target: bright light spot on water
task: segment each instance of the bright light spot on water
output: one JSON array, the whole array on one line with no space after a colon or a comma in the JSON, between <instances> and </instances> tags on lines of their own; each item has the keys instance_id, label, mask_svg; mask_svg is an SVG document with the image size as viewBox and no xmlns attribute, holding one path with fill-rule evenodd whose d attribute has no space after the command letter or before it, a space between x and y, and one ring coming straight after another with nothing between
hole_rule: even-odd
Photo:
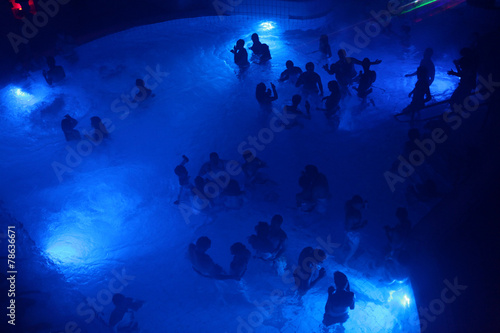
<instances>
[{"instance_id":1,"label":"bright light spot on water","mask_svg":"<svg viewBox=\"0 0 500 333\"><path fill-rule=\"evenodd\" d=\"M264 31L268 31L274 29L275 27L275 23L271 21L265 21L267 22L262 22L260 25L260 29Z\"/></svg>"},{"instance_id":2,"label":"bright light spot on water","mask_svg":"<svg viewBox=\"0 0 500 333\"><path fill-rule=\"evenodd\" d=\"M46 251L50 258L56 262L63 264L71 264L82 263L88 250L86 244L80 239L74 235L62 235L57 237L51 242Z\"/></svg>"},{"instance_id":3,"label":"bright light spot on water","mask_svg":"<svg viewBox=\"0 0 500 333\"><path fill-rule=\"evenodd\" d=\"M32 105L37 102L34 98L34 96L26 92L19 88L12 88L11 91L18 103L26 105Z\"/></svg>"},{"instance_id":4,"label":"bright light spot on water","mask_svg":"<svg viewBox=\"0 0 500 333\"><path fill-rule=\"evenodd\" d=\"M409 307L410 303L410 298L405 294L403 297L402 301L401 299L401 304L405 307Z\"/></svg>"}]
</instances>

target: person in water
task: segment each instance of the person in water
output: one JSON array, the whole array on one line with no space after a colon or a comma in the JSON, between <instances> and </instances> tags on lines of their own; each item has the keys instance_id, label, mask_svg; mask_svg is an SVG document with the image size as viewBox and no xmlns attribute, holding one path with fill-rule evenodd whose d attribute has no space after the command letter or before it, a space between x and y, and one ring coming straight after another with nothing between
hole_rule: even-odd
<instances>
[{"instance_id":1,"label":"person in water","mask_svg":"<svg viewBox=\"0 0 500 333\"><path fill-rule=\"evenodd\" d=\"M321 100L324 101L325 108L317 108L317 110L323 111L327 120L328 124L335 129L337 129L340 123L340 118L339 114L340 108L339 104L341 99L341 94L340 87L337 81L333 80L328 83L328 88L331 94Z\"/></svg>"},{"instance_id":2,"label":"person in water","mask_svg":"<svg viewBox=\"0 0 500 333\"><path fill-rule=\"evenodd\" d=\"M73 128L78 124L78 121L70 116L70 115L67 114L63 117L65 117L61 122L61 127L66 139L66 141L78 140L82 139L79 131Z\"/></svg>"},{"instance_id":3,"label":"person in water","mask_svg":"<svg viewBox=\"0 0 500 333\"><path fill-rule=\"evenodd\" d=\"M65 72L62 66L56 66L56 63L54 57L47 57L47 65L49 66L49 70L48 71L44 70L43 75L47 83L47 84L51 85L64 79L66 76Z\"/></svg>"},{"instance_id":4,"label":"person in water","mask_svg":"<svg viewBox=\"0 0 500 333\"><path fill-rule=\"evenodd\" d=\"M302 87L302 94L305 100L306 99L310 98L313 103L317 105L318 95L318 91L320 94L320 96L323 96L323 86L321 81L321 77L314 70L314 63L308 62L306 65L306 72L302 73L299 77L296 83L296 87Z\"/></svg>"},{"instance_id":5,"label":"person in water","mask_svg":"<svg viewBox=\"0 0 500 333\"><path fill-rule=\"evenodd\" d=\"M269 47L266 43L261 43L259 37L257 33L253 33L251 37L253 44L250 48L254 54L255 55L260 58L259 59L261 64L264 63L272 58L270 52Z\"/></svg>"},{"instance_id":6,"label":"person in water","mask_svg":"<svg viewBox=\"0 0 500 333\"><path fill-rule=\"evenodd\" d=\"M319 45L319 51L327 58L331 57L332 55L332 53L328 38L328 36L326 35L322 35L320 36Z\"/></svg>"},{"instance_id":7,"label":"person in water","mask_svg":"<svg viewBox=\"0 0 500 333\"><path fill-rule=\"evenodd\" d=\"M435 76L435 66L432 60L433 50L432 48L428 48L424 51L424 55L423 58L420 63L419 67L423 67L425 68L427 73L429 86L433 83ZM415 71L415 72L408 74L405 75L405 77L409 77L416 76L418 71Z\"/></svg>"},{"instance_id":8,"label":"person in water","mask_svg":"<svg viewBox=\"0 0 500 333\"><path fill-rule=\"evenodd\" d=\"M299 256L298 265L293 274L295 281L296 286L300 294L304 294L310 289L326 275L326 270L322 266L320 269L320 264L326 259L326 255L324 251L320 249L314 249L311 247L305 247L301 252Z\"/></svg>"},{"instance_id":9,"label":"person in water","mask_svg":"<svg viewBox=\"0 0 500 333\"><path fill-rule=\"evenodd\" d=\"M325 310L322 323L327 327L338 324L342 327L349 317L349 309L353 310L355 307L354 293L350 291L349 281L344 273L337 271L334 274L334 279L335 287L331 285L328 289L328 298L325 306Z\"/></svg>"},{"instance_id":10,"label":"person in water","mask_svg":"<svg viewBox=\"0 0 500 333\"><path fill-rule=\"evenodd\" d=\"M251 255L250 251L242 243L238 242L233 244L230 248L230 252L234 257L230 264L230 270L229 276L234 279L240 280L246 272L248 263L250 259Z\"/></svg>"},{"instance_id":11,"label":"person in water","mask_svg":"<svg viewBox=\"0 0 500 333\"><path fill-rule=\"evenodd\" d=\"M155 96L152 92L152 90L146 87L145 84L144 80L140 79L136 79L136 86L139 91L135 96L133 101L139 103L150 97L154 97Z\"/></svg>"},{"instance_id":12,"label":"person in water","mask_svg":"<svg viewBox=\"0 0 500 333\"><path fill-rule=\"evenodd\" d=\"M415 115L420 113L420 111L425 107L425 103L431 100L432 98L429 87L428 80L428 76L425 68L420 66L417 70L417 81L413 90L407 95L412 98L411 103L401 112L404 114L410 114L411 117L410 124L413 127Z\"/></svg>"},{"instance_id":13,"label":"person in water","mask_svg":"<svg viewBox=\"0 0 500 333\"><path fill-rule=\"evenodd\" d=\"M206 252L211 246L211 240L205 236L201 236L196 242L196 244L190 244L188 250L189 258L192 264L193 270L199 274L204 277L218 279L224 278L227 276L221 266L215 263L212 259Z\"/></svg>"},{"instance_id":14,"label":"person in water","mask_svg":"<svg viewBox=\"0 0 500 333\"><path fill-rule=\"evenodd\" d=\"M135 318L135 312L139 310L145 302L141 301L135 300L120 293L115 293L112 298L112 301L115 307L112 312L110 316L109 322L109 326L112 328L114 332L127 333L140 332L137 322Z\"/></svg>"},{"instance_id":15,"label":"person in water","mask_svg":"<svg viewBox=\"0 0 500 333\"><path fill-rule=\"evenodd\" d=\"M267 114L267 113L271 113L272 109L272 102L278 99L278 94L275 86L272 82L271 85L271 89L267 89L265 84L262 82L256 86L256 98L263 111Z\"/></svg>"},{"instance_id":16,"label":"person in water","mask_svg":"<svg viewBox=\"0 0 500 333\"><path fill-rule=\"evenodd\" d=\"M294 65L293 61L289 60L287 60L285 66L286 64L286 69L282 72L278 81L280 82L284 82L289 80L293 83L295 83L298 78L302 72L303 72L301 68Z\"/></svg>"},{"instance_id":17,"label":"person in water","mask_svg":"<svg viewBox=\"0 0 500 333\"><path fill-rule=\"evenodd\" d=\"M244 47L245 43L243 39L239 39L236 44L230 52L233 53L234 57L234 61L236 65L238 65L241 69L241 67L245 67L249 65L248 58L248 53Z\"/></svg>"}]
</instances>

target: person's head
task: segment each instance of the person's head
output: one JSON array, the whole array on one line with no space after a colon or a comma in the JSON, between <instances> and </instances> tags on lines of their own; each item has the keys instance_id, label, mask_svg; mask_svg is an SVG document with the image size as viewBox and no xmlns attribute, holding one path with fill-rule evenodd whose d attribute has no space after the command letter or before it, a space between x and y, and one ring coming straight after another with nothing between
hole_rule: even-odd
<instances>
[{"instance_id":1,"label":"person's head","mask_svg":"<svg viewBox=\"0 0 500 333\"><path fill-rule=\"evenodd\" d=\"M339 49L338 52L339 59L345 59L347 54L345 49Z\"/></svg>"},{"instance_id":2,"label":"person's head","mask_svg":"<svg viewBox=\"0 0 500 333\"><path fill-rule=\"evenodd\" d=\"M259 222L254 228L258 236L264 236L268 234L269 232L269 224L265 222Z\"/></svg>"},{"instance_id":3,"label":"person's head","mask_svg":"<svg viewBox=\"0 0 500 333\"><path fill-rule=\"evenodd\" d=\"M314 258L316 259L317 263L322 263L327 257L325 252L321 249L315 249L314 252Z\"/></svg>"},{"instance_id":4,"label":"person's head","mask_svg":"<svg viewBox=\"0 0 500 333\"><path fill-rule=\"evenodd\" d=\"M305 174L311 176L316 176L319 172L316 166L314 165L307 165L305 168Z\"/></svg>"},{"instance_id":5,"label":"person's head","mask_svg":"<svg viewBox=\"0 0 500 333\"><path fill-rule=\"evenodd\" d=\"M283 217L281 215L277 214L276 216L275 214L271 220L271 227L278 228L280 228L283 222Z\"/></svg>"},{"instance_id":6,"label":"person's head","mask_svg":"<svg viewBox=\"0 0 500 333\"><path fill-rule=\"evenodd\" d=\"M245 246L240 242L236 242L238 243L234 243L230 248L230 253L233 255L244 254L246 251L247 250Z\"/></svg>"},{"instance_id":7,"label":"person's head","mask_svg":"<svg viewBox=\"0 0 500 333\"><path fill-rule=\"evenodd\" d=\"M145 87L145 83L144 80L140 79L136 79L136 86L139 87Z\"/></svg>"},{"instance_id":8,"label":"person's head","mask_svg":"<svg viewBox=\"0 0 500 333\"><path fill-rule=\"evenodd\" d=\"M56 63L54 57L49 56L48 58L47 56L46 62L47 60L47 64L50 69L54 68L56 65Z\"/></svg>"},{"instance_id":9,"label":"person's head","mask_svg":"<svg viewBox=\"0 0 500 333\"><path fill-rule=\"evenodd\" d=\"M259 41L259 37L257 33L253 33L251 37L251 39L254 43L258 43Z\"/></svg>"},{"instance_id":10,"label":"person's head","mask_svg":"<svg viewBox=\"0 0 500 333\"><path fill-rule=\"evenodd\" d=\"M198 239L196 243L196 247L199 251L204 252L206 252L211 246L211 241L208 237L204 236L203 236L199 238Z\"/></svg>"},{"instance_id":11,"label":"person's head","mask_svg":"<svg viewBox=\"0 0 500 333\"><path fill-rule=\"evenodd\" d=\"M347 276L343 273L339 271L335 271L337 272L334 272L334 282L337 290L344 290L347 288L348 282Z\"/></svg>"},{"instance_id":12,"label":"person's head","mask_svg":"<svg viewBox=\"0 0 500 333\"><path fill-rule=\"evenodd\" d=\"M286 67L287 69L291 69L295 66L294 65L293 61L289 60L287 61L286 62Z\"/></svg>"},{"instance_id":13,"label":"person's head","mask_svg":"<svg viewBox=\"0 0 500 333\"><path fill-rule=\"evenodd\" d=\"M315 67L313 62L308 62L305 66L306 70L311 72L315 70L314 69Z\"/></svg>"},{"instance_id":14,"label":"person's head","mask_svg":"<svg viewBox=\"0 0 500 333\"><path fill-rule=\"evenodd\" d=\"M175 174L179 177L186 177L188 174L188 172L186 168L182 165L178 165L174 170Z\"/></svg>"},{"instance_id":15,"label":"person's head","mask_svg":"<svg viewBox=\"0 0 500 333\"><path fill-rule=\"evenodd\" d=\"M402 207L398 207L396 211L396 217L401 220L409 218L408 217L408 212L406 208Z\"/></svg>"},{"instance_id":16,"label":"person's head","mask_svg":"<svg viewBox=\"0 0 500 333\"><path fill-rule=\"evenodd\" d=\"M298 94L297 94L292 97L292 103L294 106L298 106L300 104L302 97Z\"/></svg>"},{"instance_id":17,"label":"person's head","mask_svg":"<svg viewBox=\"0 0 500 333\"><path fill-rule=\"evenodd\" d=\"M250 162L254 160L255 158L255 157L251 150L245 150L242 155L246 162Z\"/></svg>"},{"instance_id":18,"label":"person's head","mask_svg":"<svg viewBox=\"0 0 500 333\"><path fill-rule=\"evenodd\" d=\"M219 160L219 156L216 152L212 152L211 154L210 152L210 162L214 165L218 164L220 159Z\"/></svg>"},{"instance_id":19,"label":"person's head","mask_svg":"<svg viewBox=\"0 0 500 333\"><path fill-rule=\"evenodd\" d=\"M361 209L363 208L365 203L363 199L358 195L354 195L350 201L352 206L357 209Z\"/></svg>"},{"instance_id":20,"label":"person's head","mask_svg":"<svg viewBox=\"0 0 500 333\"><path fill-rule=\"evenodd\" d=\"M333 80L328 82L328 88L330 92L335 93L340 93L340 88L338 82L335 80Z\"/></svg>"},{"instance_id":21,"label":"person's head","mask_svg":"<svg viewBox=\"0 0 500 333\"><path fill-rule=\"evenodd\" d=\"M101 126L102 122L100 118L96 116L92 117L91 118L91 126L96 129L97 129Z\"/></svg>"},{"instance_id":22,"label":"person's head","mask_svg":"<svg viewBox=\"0 0 500 333\"><path fill-rule=\"evenodd\" d=\"M236 43L236 48L238 49L242 49L244 46L245 45L245 41L243 39L239 39Z\"/></svg>"},{"instance_id":23,"label":"person's head","mask_svg":"<svg viewBox=\"0 0 500 333\"><path fill-rule=\"evenodd\" d=\"M362 66L365 71L369 70L370 66L370 60L368 58L364 58L362 62Z\"/></svg>"},{"instance_id":24,"label":"person's head","mask_svg":"<svg viewBox=\"0 0 500 333\"><path fill-rule=\"evenodd\" d=\"M420 132L417 128L413 128L408 131L408 136L409 140L413 142L414 140L419 139L420 139Z\"/></svg>"},{"instance_id":25,"label":"person's head","mask_svg":"<svg viewBox=\"0 0 500 333\"><path fill-rule=\"evenodd\" d=\"M432 57L433 53L433 49L431 48L427 48L424 52L424 58L427 58L428 59Z\"/></svg>"},{"instance_id":26,"label":"person's head","mask_svg":"<svg viewBox=\"0 0 500 333\"><path fill-rule=\"evenodd\" d=\"M328 36L324 34L320 36L320 43L323 44L328 44L329 40L328 42Z\"/></svg>"},{"instance_id":27,"label":"person's head","mask_svg":"<svg viewBox=\"0 0 500 333\"><path fill-rule=\"evenodd\" d=\"M124 305L126 301L126 297L123 294L117 293L113 295L112 300L113 304L117 307L122 306Z\"/></svg>"},{"instance_id":28,"label":"person's head","mask_svg":"<svg viewBox=\"0 0 500 333\"><path fill-rule=\"evenodd\" d=\"M65 117L63 118L69 119L72 117L68 114L67 114L63 116Z\"/></svg>"}]
</instances>

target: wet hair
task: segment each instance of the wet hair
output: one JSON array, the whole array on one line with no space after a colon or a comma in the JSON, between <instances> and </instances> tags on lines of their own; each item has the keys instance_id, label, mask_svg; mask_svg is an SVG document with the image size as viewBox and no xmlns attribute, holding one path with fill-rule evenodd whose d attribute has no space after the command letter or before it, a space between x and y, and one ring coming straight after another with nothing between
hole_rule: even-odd
<instances>
[{"instance_id":1,"label":"wet hair","mask_svg":"<svg viewBox=\"0 0 500 333\"><path fill-rule=\"evenodd\" d=\"M320 42L327 43L328 43L328 36L324 34L320 36Z\"/></svg>"},{"instance_id":2,"label":"wet hair","mask_svg":"<svg viewBox=\"0 0 500 333\"><path fill-rule=\"evenodd\" d=\"M306 174L315 175L319 173L319 172L316 166L312 165L307 165L305 168L305 170Z\"/></svg>"},{"instance_id":3,"label":"wet hair","mask_svg":"<svg viewBox=\"0 0 500 333\"><path fill-rule=\"evenodd\" d=\"M259 41L259 37L257 33L253 33L251 37L251 38L253 42L256 38L257 41Z\"/></svg>"},{"instance_id":4,"label":"wet hair","mask_svg":"<svg viewBox=\"0 0 500 333\"><path fill-rule=\"evenodd\" d=\"M209 157L212 162L212 159L216 159L219 160L219 156L216 152L212 152Z\"/></svg>"},{"instance_id":5,"label":"wet hair","mask_svg":"<svg viewBox=\"0 0 500 333\"><path fill-rule=\"evenodd\" d=\"M312 71L314 70L314 63L312 62L308 62L305 66L306 70L309 71L309 70Z\"/></svg>"},{"instance_id":6,"label":"wet hair","mask_svg":"<svg viewBox=\"0 0 500 333\"><path fill-rule=\"evenodd\" d=\"M340 58L342 57L346 57L347 55L346 50L344 49L339 49L337 53Z\"/></svg>"},{"instance_id":7,"label":"wet hair","mask_svg":"<svg viewBox=\"0 0 500 333\"><path fill-rule=\"evenodd\" d=\"M117 293L113 295L112 300L112 301L115 306L118 306L123 303L126 299L126 298L123 294Z\"/></svg>"},{"instance_id":8,"label":"wet hair","mask_svg":"<svg viewBox=\"0 0 500 333\"><path fill-rule=\"evenodd\" d=\"M242 154L243 158L248 162L251 162L255 157L253 153L249 150L245 150Z\"/></svg>"},{"instance_id":9,"label":"wet hair","mask_svg":"<svg viewBox=\"0 0 500 333\"><path fill-rule=\"evenodd\" d=\"M211 246L211 241L208 237L204 236L201 237L200 236L196 242L196 248L204 252L210 248Z\"/></svg>"},{"instance_id":10,"label":"wet hair","mask_svg":"<svg viewBox=\"0 0 500 333\"><path fill-rule=\"evenodd\" d=\"M362 65L363 69L369 69L369 68L371 64L369 58L364 58L362 62Z\"/></svg>"},{"instance_id":11,"label":"wet hair","mask_svg":"<svg viewBox=\"0 0 500 333\"><path fill-rule=\"evenodd\" d=\"M338 291L339 289L343 290L347 287L348 283L348 281L347 276L343 273L339 271L335 271L337 272L334 272L334 282Z\"/></svg>"},{"instance_id":12,"label":"wet hair","mask_svg":"<svg viewBox=\"0 0 500 333\"><path fill-rule=\"evenodd\" d=\"M102 124L102 120L98 117L96 116L92 116L90 120L91 120L91 126L95 128L101 125L99 124Z\"/></svg>"},{"instance_id":13,"label":"wet hair","mask_svg":"<svg viewBox=\"0 0 500 333\"><path fill-rule=\"evenodd\" d=\"M289 60L287 60L286 63L286 67L287 69L290 68L294 67L294 65L293 61Z\"/></svg>"},{"instance_id":14,"label":"wet hair","mask_svg":"<svg viewBox=\"0 0 500 333\"><path fill-rule=\"evenodd\" d=\"M236 42L236 46L239 47L243 48L245 44L245 41L242 39L240 39Z\"/></svg>"},{"instance_id":15,"label":"wet hair","mask_svg":"<svg viewBox=\"0 0 500 333\"><path fill-rule=\"evenodd\" d=\"M292 104L296 105L300 104L300 103L302 99L302 97L298 94L294 95L293 94L292 100Z\"/></svg>"},{"instance_id":16,"label":"wet hair","mask_svg":"<svg viewBox=\"0 0 500 333\"><path fill-rule=\"evenodd\" d=\"M178 165L174 170L175 174L178 176L186 176L188 173L187 169L183 166L182 165Z\"/></svg>"},{"instance_id":17,"label":"wet hair","mask_svg":"<svg viewBox=\"0 0 500 333\"><path fill-rule=\"evenodd\" d=\"M283 217L281 215L277 214L276 216L275 214L271 220L271 225L276 225L281 226L281 225L283 222Z\"/></svg>"},{"instance_id":18,"label":"wet hair","mask_svg":"<svg viewBox=\"0 0 500 333\"><path fill-rule=\"evenodd\" d=\"M319 249L316 249L314 250L315 254L315 259L319 262L323 262L326 258L326 254L323 250Z\"/></svg>"},{"instance_id":19,"label":"wet hair","mask_svg":"<svg viewBox=\"0 0 500 333\"><path fill-rule=\"evenodd\" d=\"M257 83L256 90L256 99L259 101L265 96L266 92L266 87L264 83L262 82L258 84Z\"/></svg>"},{"instance_id":20,"label":"wet hair","mask_svg":"<svg viewBox=\"0 0 500 333\"><path fill-rule=\"evenodd\" d=\"M269 231L269 224L265 222L259 222L254 228L258 235L267 235Z\"/></svg>"},{"instance_id":21,"label":"wet hair","mask_svg":"<svg viewBox=\"0 0 500 333\"><path fill-rule=\"evenodd\" d=\"M328 89L332 92L336 92L340 93L340 87L337 81L335 80L333 80L328 82Z\"/></svg>"},{"instance_id":22,"label":"wet hair","mask_svg":"<svg viewBox=\"0 0 500 333\"><path fill-rule=\"evenodd\" d=\"M136 79L136 86L145 87L145 83L144 80L140 79Z\"/></svg>"},{"instance_id":23,"label":"wet hair","mask_svg":"<svg viewBox=\"0 0 500 333\"><path fill-rule=\"evenodd\" d=\"M236 242L238 243L234 243L230 248L230 250L231 254L235 255L244 253L247 250L245 246L240 242Z\"/></svg>"}]
</instances>

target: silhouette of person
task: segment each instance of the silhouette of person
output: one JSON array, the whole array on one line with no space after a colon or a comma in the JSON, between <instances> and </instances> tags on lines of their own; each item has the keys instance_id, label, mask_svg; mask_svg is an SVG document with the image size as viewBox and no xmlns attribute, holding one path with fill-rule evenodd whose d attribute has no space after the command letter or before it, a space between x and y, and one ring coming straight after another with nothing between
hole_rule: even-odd
<instances>
[{"instance_id":1,"label":"silhouette of person","mask_svg":"<svg viewBox=\"0 0 500 333\"><path fill-rule=\"evenodd\" d=\"M141 308L144 302L142 301L135 300L129 297L125 297L123 294L117 293L112 296L112 301L115 307L112 312L110 316L109 322L109 326L116 332L130 333L135 332L140 332L139 327L134 314L137 311Z\"/></svg>"},{"instance_id":2,"label":"silhouette of person","mask_svg":"<svg viewBox=\"0 0 500 333\"><path fill-rule=\"evenodd\" d=\"M328 36L326 35L322 35L320 36L319 45L319 50L324 56L328 58L332 56L332 53L328 38Z\"/></svg>"},{"instance_id":3,"label":"silhouette of person","mask_svg":"<svg viewBox=\"0 0 500 333\"><path fill-rule=\"evenodd\" d=\"M420 66L417 70L417 81L413 90L409 94L408 96L413 98L411 102L402 112L404 114L410 114L411 116L410 124L413 128L415 114L425 107L425 103L431 100L432 98L429 87L428 80L428 76L425 68Z\"/></svg>"},{"instance_id":4,"label":"silhouette of person","mask_svg":"<svg viewBox=\"0 0 500 333\"><path fill-rule=\"evenodd\" d=\"M305 96L313 95L312 96L316 95L317 97L319 91L322 96L323 94L323 86L321 81L321 77L314 71L314 63L308 62L306 65L306 72L302 73L299 77L296 83L296 87L302 87Z\"/></svg>"},{"instance_id":5,"label":"silhouette of person","mask_svg":"<svg viewBox=\"0 0 500 333\"><path fill-rule=\"evenodd\" d=\"M225 161L219 158L219 156L216 152L212 152L209 156L209 161L204 163L200 169L198 175L203 177L209 173L217 173L217 172L225 170Z\"/></svg>"},{"instance_id":6,"label":"silhouette of person","mask_svg":"<svg viewBox=\"0 0 500 333\"><path fill-rule=\"evenodd\" d=\"M54 57L47 57L47 64L49 68L49 71L43 70L43 75L46 81L49 85L51 85L56 82L63 80L66 76L65 72L62 66L56 66L56 63Z\"/></svg>"},{"instance_id":7,"label":"silhouette of person","mask_svg":"<svg viewBox=\"0 0 500 333\"><path fill-rule=\"evenodd\" d=\"M205 236L201 236L196 242L196 244L191 243L189 246L188 251L190 261L191 261L193 270L199 274L204 277L219 279L223 278L227 276L220 265L214 263L212 259L209 255L205 253L211 246L211 240Z\"/></svg>"},{"instance_id":8,"label":"silhouette of person","mask_svg":"<svg viewBox=\"0 0 500 333\"><path fill-rule=\"evenodd\" d=\"M96 116L92 117L91 118L91 126L94 130L93 134L91 136L87 135L85 135L88 139L93 141L96 142L100 142L104 139L109 138L109 133L107 129L100 118Z\"/></svg>"},{"instance_id":9,"label":"silhouette of person","mask_svg":"<svg viewBox=\"0 0 500 333\"><path fill-rule=\"evenodd\" d=\"M453 111L457 107L462 105L466 97L476 88L477 68L477 64L474 57L474 51L469 48L463 48L460 52L461 58L454 61L457 71L452 70L448 71L448 75L456 76L460 78L460 81L458 86L452 95L449 102Z\"/></svg>"},{"instance_id":10,"label":"silhouette of person","mask_svg":"<svg viewBox=\"0 0 500 333\"><path fill-rule=\"evenodd\" d=\"M152 93L152 90L146 87L145 84L144 80L140 79L136 79L136 86L139 90L139 92L135 95L134 100L134 102L141 102L148 98L148 97L152 97L156 96Z\"/></svg>"},{"instance_id":11,"label":"silhouette of person","mask_svg":"<svg viewBox=\"0 0 500 333\"><path fill-rule=\"evenodd\" d=\"M403 249L410 235L411 229L412 227L411 222L408 217L408 213L407 208L399 207L396 212L396 216L400 222L396 226L392 227L387 225L383 227L390 244L391 250L390 254L393 255L399 250Z\"/></svg>"},{"instance_id":12,"label":"silhouette of person","mask_svg":"<svg viewBox=\"0 0 500 333\"><path fill-rule=\"evenodd\" d=\"M268 181L264 176L264 175L259 172L260 169L267 167L266 163L254 155L250 150L245 150L242 155L245 161L242 166L242 169L246 178L246 184L262 184Z\"/></svg>"},{"instance_id":13,"label":"silhouette of person","mask_svg":"<svg viewBox=\"0 0 500 333\"><path fill-rule=\"evenodd\" d=\"M189 162L189 159L184 155L182 155L183 160L180 164L175 167L174 172L177 175L180 187L180 189L177 200L173 203L175 204L179 204L182 196L186 189L190 189L191 187L190 183L189 182L189 177L188 172L184 165Z\"/></svg>"},{"instance_id":14,"label":"silhouette of person","mask_svg":"<svg viewBox=\"0 0 500 333\"><path fill-rule=\"evenodd\" d=\"M74 129L74 128L78 123L78 121L67 114L63 117L65 117L61 122L61 127L66 139L66 141L79 140L81 139L81 136L78 130Z\"/></svg>"},{"instance_id":15,"label":"silhouette of person","mask_svg":"<svg viewBox=\"0 0 500 333\"><path fill-rule=\"evenodd\" d=\"M284 251L287 238L287 234L285 232L281 227L284 218L280 215L274 215L271 221L268 238L273 244L275 248L274 253L276 253L276 257L279 257Z\"/></svg>"},{"instance_id":16,"label":"silhouette of person","mask_svg":"<svg viewBox=\"0 0 500 333\"><path fill-rule=\"evenodd\" d=\"M372 93L373 89L371 87L374 82L375 82L376 78L376 72L370 69L371 62L368 58L364 58L362 62L363 71L361 72L356 80L358 81L358 87L353 88L357 91L358 97L362 98L364 104L366 103L366 99L368 95ZM374 104L373 100L370 101Z\"/></svg>"},{"instance_id":17,"label":"silhouette of person","mask_svg":"<svg viewBox=\"0 0 500 333\"><path fill-rule=\"evenodd\" d=\"M230 264L230 275L232 279L240 280L246 272L248 263L250 259L251 255L250 251L241 243L237 242L230 247L230 251L233 256L233 259Z\"/></svg>"},{"instance_id":18,"label":"silhouette of person","mask_svg":"<svg viewBox=\"0 0 500 333\"><path fill-rule=\"evenodd\" d=\"M337 129L340 123L340 118L338 114L340 108L339 104L341 99L341 93L339 85L337 81L333 80L328 82L328 88L330 92L329 96L323 98L322 101L325 101L325 108L316 108L319 110L324 111L327 120L329 124L335 129Z\"/></svg>"},{"instance_id":19,"label":"silhouette of person","mask_svg":"<svg viewBox=\"0 0 500 333\"><path fill-rule=\"evenodd\" d=\"M256 234L252 235L247 239L249 243L256 252L256 257L260 259L267 260L274 260L276 256L275 248L272 241L269 238L270 227L268 223L264 222L259 222L255 227Z\"/></svg>"},{"instance_id":20,"label":"silhouette of person","mask_svg":"<svg viewBox=\"0 0 500 333\"><path fill-rule=\"evenodd\" d=\"M423 58L420 63L419 67L422 67L426 69L426 72L428 76L429 86L433 83L435 76L435 66L431 58L433 54L433 50L432 48L428 48L424 51L424 55ZM411 77L417 75L417 71L414 72L410 74L406 74L405 77Z\"/></svg>"},{"instance_id":21,"label":"silhouette of person","mask_svg":"<svg viewBox=\"0 0 500 333\"><path fill-rule=\"evenodd\" d=\"M313 211L320 199L326 200L329 194L329 189L327 180L325 175L319 172L316 166L312 165L307 165L301 175L299 179L299 185L302 189L302 191L296 195L297 206L301 208L304 211L308 212Z\"/></svg>"},{"instance_id":22,"label":"silhouette of person","mask_svg":"<svg viewBox=\"0 0 500 333\"><path fill-rule=\"evenodd\" d=\"M365 208L367 202L362 199L359 195L354 195L351 199L346 202L345 207L345 220L346 242L349 249L343 264L347 265L349 261L356 252L359 246L361 235L360 230L367 225L367 220L362 220L362 215L361 210Z\"/></svg>"},{"instance_id":23,"label":"silhouette of person","mask_svg":"<svg viewBox=\"0 0 500 333\"><path fill-rule=\"evenodd\" d=\"M272 110L272 102L278 99L278 94L275 86L272 82L271 85L272 90L266 88L265 84L262 82L256 86L256 98L262 110L266 113L270 113Z\"/></svg>"},{"instance_id":24,"label":"silhouette of person","mask_svg":"<svg viewBox=\"0 0 500 333\"><path fill-rule=\"evenodd\" d=\"M328 289L328 298L325 307L325 312L323 318L323 324L327 327L337 324L341 325L347 321L349 317L349 309L354 310L355 304L354 293L350 291L349 281L344 273L337 271L334 274L334 279L335 287L331 286Z\"/></svg>"},{"instance_id":25,"label":"silhouette of person","mask_svg":"<svg viewBox=\"0 0 500 333\"><path fill-rule=\"evenodd\" d=\"M314 249L311 247L305 247L299 255L298 266L293 273L295 281L296 286L300 294L304 294L316 284L320 280L327 274L325 268L320 268L320 264L326 259L326 255L324 251L320 249Z\"/></svg>"},{"instance_id":26,"label":"silhouette of person","mask_svg":"<svg viewBox=\"0 0 500 333\"><path fill-rule=\"evenodd\" d=\"M266 43L261 43L259 37L257 33L253 33L251 37L253 44L250 48L253 51L254 55L258 56L261 64L264 63L272 58L270 52L269 47Z\"/></svg>"},{"instance_id":27,"label":"silhouette of person","mask_svg":"<svg viewBox=\"0 0 500 333\"><path fill-rule=\"evenodd\" d=\"M287 60L286 63L286 67L285 71L282 72L278 81L283 82L289 80L294 83L295 83L297 79L302 73L303 72L301 68L299 67L294 66L294 64L291 60Z\"/></svg>"},{"instance_id":28,"label":"silhouette of person","mask_svg":"<svg viewBox=\"0 0 500 333\"><path fill-rule=\"evenodd\" d=\"M241 67L245 67L249 65L248 58L248 54L245 48L244 47L245 43L243 39L239 39L236 44L231 51L234 55L234 60L235 64L239 66L241 69Z\"/></svg>"}]
</instances>

